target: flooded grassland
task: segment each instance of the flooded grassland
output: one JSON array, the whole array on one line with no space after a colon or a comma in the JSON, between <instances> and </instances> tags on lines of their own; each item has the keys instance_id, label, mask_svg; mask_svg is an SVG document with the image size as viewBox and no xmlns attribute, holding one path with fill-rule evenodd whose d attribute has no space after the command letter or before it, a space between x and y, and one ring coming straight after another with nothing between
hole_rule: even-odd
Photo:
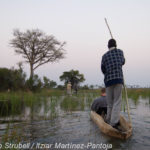
<instances>
[{"instance_id":1,"label":"flooded grassland","mask_svg":"<svg viewBox=\"0 0 150 150\"><path fill-rule=\"evenodd\" d=\"M99 144L107 144L108 148L115 149L130 149L128 150L141 149L148 150L150 147L150 141L149 143L150 135L150 89L128 89L128 94L131 114L133 129L133 135L127 140L119 140L105 135L101 133L98 127L91 121L90 116L90 108L92 101L100 95L98 90L81 91L76 95L74 94L70 96L66 95L65 91L52 91L37 93L36 94L19 92L17 93L0 93L0 144L11 143L50 144L49 149L78 149L76 148L72 148L75 144L81 146L80 149L100 149L96 146ZM126 103L123 99L122 104L122 114L127 117L126 107ZM67 146L69 143L69 147L64 148L60 146ZM32 147L36 148L35 145Z\"/></svg>"}]
</instances>

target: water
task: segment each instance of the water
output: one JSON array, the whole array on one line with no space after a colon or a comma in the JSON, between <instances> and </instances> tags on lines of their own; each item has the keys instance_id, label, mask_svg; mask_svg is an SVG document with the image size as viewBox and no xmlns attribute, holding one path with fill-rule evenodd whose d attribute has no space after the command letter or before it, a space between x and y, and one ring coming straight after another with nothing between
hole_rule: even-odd
<instances>
[{"instance_id":1,"label":"water","mask_svg":"<svg viewBox=\"0 0 150 150\"><path fill-rule=\"evenodd\" d=\"M92 99L88 99L84 97L78 101L79 97L69 98L69 101L74 100L73 104L74 108L70 105L73 103L68 104L68 101L63 102L64 97L62 97L61 100L55 100L55 107L50 109L49 106L54 104L54 102L49 99L45 102L37 102L33 108L28 107L24 107L22 111L22 115L17 116L13 117L13 119L9 116L7 119L9 118L16 121L11 122L8 130L8 123L5 117L5 121L0 126L0 136L1 140L4 140L4 135L8 132L11 139L15 138L14 142L21 141L27 144L27 142L34 143L40 143L51 144L51 149L56 149L55 146L59 146L56 144L69 144L69 146L76 144L81 145L80 149L101 149L93 147L102 143L104 147L106 144L110 147L112 143L112 149L117 150L127 149L132 150L140 150L138 149L149 150L150 148L150 99L145 99L139 98L138 103L136 103L130 99L131 113L132 122L133 128L133 133L131 137L127 140L122 140L110 137L101 133L98 127L94 124L90 118L90 104L92 101ZM127 119L127 113L121 112ZM69 149L68 147L61 149ZM1 120L4 120L1 116ZM81 100L82 102L82 108L81 105Z\"/></svg>"}]
</instances>

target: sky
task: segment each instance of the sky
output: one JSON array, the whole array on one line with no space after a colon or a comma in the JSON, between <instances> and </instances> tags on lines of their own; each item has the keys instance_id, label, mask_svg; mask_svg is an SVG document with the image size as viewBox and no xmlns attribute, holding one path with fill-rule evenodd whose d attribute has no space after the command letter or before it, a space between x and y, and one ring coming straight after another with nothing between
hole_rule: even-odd
<instances>
[{"instance_id":1,"label":"sky","mask_svg":"<svg viewBox=\"0 0 150 150\"><path fill-rule=\"evenodd\" d=\"M0 0L0 53L0 68L5 67L9 68L13 67L17 68L17 63L24 60L21 56L16 54L14 50L10 45L10 41L13 37L13 30L18 29L23 32L29 29L40 29L48 35L53 35L58 40L62 42L64 41L67 43L64 48L66 51L66 58L61 60L57 63L49 63L42 66L35 70L35 74L37 74L41 77L46 76L52 80L56 81L59 84L64 84L58 79L65 71L69 71L72 69L77 70L84 75L86 80L84 84L102 85L104 77L100 68L102 55L108 51L107 45L110 35L103 18L107 18L110 27L113 35L117 42L117 47L123 50L125 55L126 63L123 67L125 82L128 85L150 86L150 45L150 0L12 0L14 1L6 0ZM24 63L24 70L29 77L29 65Z\"/></svg>"}]
</instances>

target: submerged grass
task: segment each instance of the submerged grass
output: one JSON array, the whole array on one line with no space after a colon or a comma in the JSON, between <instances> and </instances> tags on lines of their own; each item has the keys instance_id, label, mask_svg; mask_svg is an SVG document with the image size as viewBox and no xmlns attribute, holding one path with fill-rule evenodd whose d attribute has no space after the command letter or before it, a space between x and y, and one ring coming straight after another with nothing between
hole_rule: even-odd
<instances>
[{"instance_id":1,"label":"submerged grass","mask_svg":"<svg viewBox=\"0 0 150 150\"><path fill-rule=\"evenodd\" d=\"M23 106L27 106L32 108L35 103L39 101L43 101L43 100L48 98L49 97L57 97L57 98L61 97L64 93L64 91L58 90L44 90L39 93L25 92L19 91L21 92L0 92L0 116L7 116L11 114L11 115L20 114L20 113L23 108Z\"/></svg>"},{"instance_id":2,"label":"submerged grass","mask_svg":"<svg viewBox=\"0 0 150 150\"><path fill-rule=\"evenodd\" d=\"M133 104L137 105L139 101L140 98L144 99L149 98L150 98L150 88L140 88L136 89L130 88L128 90L127 88L128 98L130 99L135 103ZM125 98L124 91L123 93L123 98Z\"/></svg>"},{"instance_id":3,"label":"submerged grass","mask_svg":"<svg viewBox=\"0 0 150 150\"><path fill-rule=\"evenodd\" d=\"M76 97L69 96L65 96L61 103L60 104L61 109L65 111L72 111L79 110L80 105L78 104L80 104L78 98Z\"/></svg>"},{"instance_id":4,"label":"submerged grass","mask_svg":"<svg viewBox=\"0 0 150 150\"><path fill-rule=\"evenodd\" d=\"M21 112L24 108L24 106L30 107L33 111L33 109L38 106L35 104L38 103L39 107L41 107L40 102L44 103L45 107L44 109L46 115L51 110L51 114L55 114L54 116L56 116L55 111L56 113L56 108L58 104L58 102L60 103L60 107L65 110L72 110L70 111L77 110L84 110L85 106L90 108L92 102L95 98L100 96L100 90L98 89L96 90L80 90L77 95L73 93L73 96L69 96L65 95L66 92L62 90L44 90L38 93L26 92L21 92L23 91L17 92L1 92L0 95L0 117L4 116L15 115L21 114ZM127 89L129 99L133 99L132 100L136 106L138 103L139 98L142 97L143 99L148 98L150 99L150 89L148 88L142 88L138 89ZM123 98L125 98L124 91L123 93ZM50 101L49 105L46 101ZM125 108L123 104L124 110ZM61 98L64 97L63 99Z\"/></svg>"},{"instance_id":5,"label":"submerged grass","mask_svg":"<svg viewBox=\"0 0 150 150\"><path fill-rule=\"evenodd\" d=\"M25 107L29 107L31 111L30 114L32 119L40 112L43 110L42 119L50 119L50 120L55 118L59 115L59 111L69 112L78 111L90 110L91 104L95 98L96 98L100 96L100 91L99 89L97 90L83 90L79 91L77 95L73 93L72 97L65 94L67 92L60 90L44 90L38 93L26 92L8 92L10 93L2 92L0 94L0 119L3 117L15 116L16 115L21 115L21 114ZM150 89L144 89L140 88L142 89L127 89L129 99L133 101L135 105L137 105L140 98L149 98L149 102L150 100ZM10 127L9 123L10 124L14 123L12 122L14 121L9 121L8 126L4 135L2 139L8 142L12 140L15 140L15 136L17 141L22 140L20 134L18 137L18 133L16 128L14 126L14 131L12 130L11 132ZM123 111L124 109L125 111L126 103L124 100L122 107ZM123 93L123 97L125 97L124 92Z\"/></svg>"}]
</instances>

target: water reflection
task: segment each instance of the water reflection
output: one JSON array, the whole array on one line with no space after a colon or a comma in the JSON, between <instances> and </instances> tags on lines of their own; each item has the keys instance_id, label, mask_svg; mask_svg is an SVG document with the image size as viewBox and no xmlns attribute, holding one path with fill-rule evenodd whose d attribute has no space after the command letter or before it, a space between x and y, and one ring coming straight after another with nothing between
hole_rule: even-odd
<instances>
[{"instance_id":1,"label":"water reflection","mask_svg":"<svg viewBox=\"0 0 150 150\"><path fill-rule=\"evenodd\" d=\"M14 105L14 101L8 100L1 100L0 103L0 117L7 117L11 115L16 115L21 114L22 110L23 110L25 105L24 105L23 101L18 102L20 103L15 103Z\"/></svg>"},{"instance_id":2,"label":"water reflection","mask_svg":"<svg viewBox=\"0 0 150 150\"><path fill-rule=\"evenodd\" d=\"M1 116L1 121L7 120L7 119L11 120L8 128L8 123L6 122L1 123L0 128L0 136L1 140L8 140L12 138L18 141L49 143L55 144L60 142L65 144L66 143L86 144L90 142L97 144L103 143L108 144L112 144L114 149L128 149L132 150L137 149L145 149L143 150L149 149L150 145L149 141L150 135L149 136L150 130L150 97L144 98L139 96L134 99L129 99L130 104L131 108L131 114L133 125L133 133L132 137L125 141L112 138L101 133L99 129L91 120L89 115L90 113L90 105L94 98L99 96L88 94L88 95L66 96L59 97L59 98L55 97L51 97L44 99L39 100L30 105L25 102L23 107L21 107L21 112L18 108L18 114L14 114L12 118L11 113ZM127 112L122 112L123 115L127 117ZM11 137L7 138L8 134ZM15 120L15 122L12 121Z\"/></svg>"}]
</instances>

